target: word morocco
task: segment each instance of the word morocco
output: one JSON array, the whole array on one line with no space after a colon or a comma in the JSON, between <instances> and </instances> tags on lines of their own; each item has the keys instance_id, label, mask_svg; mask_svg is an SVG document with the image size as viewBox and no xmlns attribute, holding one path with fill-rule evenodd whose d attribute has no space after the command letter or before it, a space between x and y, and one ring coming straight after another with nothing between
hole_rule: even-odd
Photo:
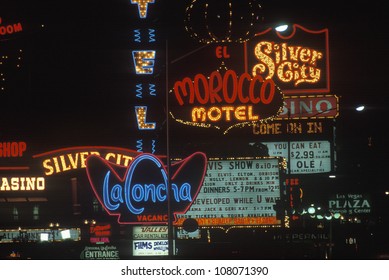
<instances>
[{"instance_id":1,"label":"word morocco","mask_svg":"<svg viewBox=\"0 0 389 280\"><path fill-rule=\"evenodd\" d=\"M173 91L176 99L180 106L187 104L211 105L211 107L201 106L196 106L192 108L191 117L191 121L196 122L208 122L206 121L216 122L222 120L227 122L234 121L257 121L261 119L259 112L255 112L255 105L261 104L267 105L272 103L276 93L276 86L273 80L269 79L265 80L259 75L252 77L247 73L244 73L238 77L235 71L231 70L227 70L223 75L217 71L213 71L208 78L201 74L195 75L194 80L188 77L180 81L175 82ZM234 105L239 101L239 106Z\"/></svg>"}]
</instances>

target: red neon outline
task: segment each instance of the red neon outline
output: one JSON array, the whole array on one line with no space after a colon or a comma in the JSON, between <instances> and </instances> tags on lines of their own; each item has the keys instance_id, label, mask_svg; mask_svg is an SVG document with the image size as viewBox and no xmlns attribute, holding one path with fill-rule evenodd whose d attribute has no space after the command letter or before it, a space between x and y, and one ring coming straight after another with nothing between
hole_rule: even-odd
<instances>
[{"instance_id":1,"label":"red neon outline","mask_svg":"<svg viewBox=\"0 0 389 280\"><path fill-rule=\"evenodd\" d=\"M196 152L191 155L183 160L176 163L172 164L172 166L180 165L179 167L171 177L170 180L171 181L178 175L185 164L190 161L193 157L197 155L201 155L205 159L203 169L202 176L196 193L191 203L189 203L187 208L182 212L173 212L174 220L176 220L176 214L182 214L186 213L192 204L194 200L197 196L202 186L206 172L207 162L207 158L205 154L201 152ZM146 222L142 221L126 222L120 222L121 213L113 213L106 208L100 196L92 182L90 173L88 168L86 168L86 171L89 182L94 193L99 202L106 211L110 216L118 216L117 220L118 224L167 224L167 222ZM130 168L131 164L127 167L126 166L126 171L123 177L120 177L116 171L116 169L125 167L108 161L100 156L94 155L89 155L86 160L86 165L88 166L88 162L92 157L97 158L104 163L116 178L118 178L120 182L124 182L125 178L126 178ZM158 157L152 154L147 153L143 153L139 155L149 155L155 157L161 164L161 166L167 174L166 167ZM132 216L137 216L136 214Z\"/></svg>"},{"instance_id":2,"label":"red neon outline","mask_svg":"<svg viewBox=\"0 0 389 280\"><path fill-rule=\"evenodd\" d=\"M174 219L175 222L177 220L176 215L179 214L185 214L189 209L192 205L195 198L197 198L198 194L200 191L202 187L206 173L207 169L207 163L208 161L205 153L200 152L196 152L191 155L183 160L180 161L176 163L172 164L172 166L180 165L176 172L171 176L171 180L172 182L179 173L185 164L191 160L194 156L199 155L203 157L205 161L204 162L203 170L199 184L199 185L191 203L181 212L175 212L173 213Z\"/></svg>"},{"instance_id":3,"label":"red neon outline","mask_svg":"<svg viewBox=\"0 0 389 280\"><path fill-rule=\"evenodd\" d=\"M276 31L275 32L278 37L285 40L292 38L295 34L297 29L298 28L306 32L306 33L317 34L325 33L326 57L326 76L327 74L326 86L325 88L311 89L283 89L282 92L287 95L290 94L294 94L317 93L330 93L330 75L329 52L329 41L328 28L321 29L316 31L308 29L298 24L292 24L293 32L288 36L282 36L280 32ZM244 42L245 58L245 63L244 61L246 71L247 73L248 69L247 46L247 42L248 41ZM254 37L264 35L272 30L274 28L269 28L264 31L256 34L255 33Z\"/></svg>"},{"instance_id":4,"label":"red neon outline","mask_svg":"<svg viewBox=\"0 0 389 280\"><path fill-rule=\"evenodd\" d=\"M28 170L31 168L27 166L19 166L21 167L15 166L14 167L10 166L12 167L0 167L0 170Z\"/></svg>"},{"instance_id":5,"label":"red neon outline","mask_svg":"<svg viewBox=\"0 0 389 280\"><path fill-rule=\"evenodd\" d=\"M115 150L127 152L132 153L141 154L144 152L140 152L135 150L119 147L107 146L73 146L75 147L70 147L58 149L38 154L32 156L33 158L37 158L50 155L52 154L59 153L67 151L79 151L92 149L103 150ZM167 157L158 155L157 157L162 158Z\"/></svg>"}]
</instances>

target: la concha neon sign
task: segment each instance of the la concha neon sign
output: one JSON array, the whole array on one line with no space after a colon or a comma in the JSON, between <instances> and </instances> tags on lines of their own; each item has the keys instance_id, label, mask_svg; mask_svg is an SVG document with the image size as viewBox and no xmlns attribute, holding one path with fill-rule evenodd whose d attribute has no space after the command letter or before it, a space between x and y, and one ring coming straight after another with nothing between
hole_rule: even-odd
<instances>
[{"instance_id":1,"label":"la concha neon sign","mask_svg":"<svg viewBox=\"0 0 389 280\"><path fill-rule=\"evenodd\" d=\"M159 158L151 154L144 153L138 156L126 167L114 164L97 155L92 155L87 158L86 165L87 174L93 191L100 203L109 215L116 216L119 224L142 224L146 223L165 224L168 222L168 202L169 198L173 215L185 213L189 208L197 196L205 176L207 162L206 155L200 152L197 152L183 160L172 165L170 169L172 175L169 181L166 168Z\"/></svg>"}]
</instances>

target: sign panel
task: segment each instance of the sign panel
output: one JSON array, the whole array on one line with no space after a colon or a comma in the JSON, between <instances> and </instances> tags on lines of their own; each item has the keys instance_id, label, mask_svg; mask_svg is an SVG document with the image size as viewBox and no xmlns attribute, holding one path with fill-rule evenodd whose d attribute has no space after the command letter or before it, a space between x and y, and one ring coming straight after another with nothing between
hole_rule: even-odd
<instances>
[{"instance_id":1,"label":"sign panel","mask_svg":"<svg viewBox=\"0 0 389 280\"><path fill-rule=\"evenodd\" d=\"M21 242L19 241L28 242L35 242L42 241L42 235L45 235L48 239L44 241L55 241L72 240L76 241L80 240L80 228L72 228L70 229L60 229L56 230L50 229L25 229L21 230L17 229L13 230L0 230L0 243ZM62 233L66 231L66 236Z\"/></svg>"},{"instance_id":2,"label":"sign panel","mask_svg":"<svg viewBox=\"0 0 389 280\"><path fill-rule=\"evenodd\" d=\"M166 226L134 226L133 229L133 234L132 238L136 240L146 240L163 239L167 239L168 237L168 227Z\"/></svg>"},{"instance_id":3,"label":"sign panel","mask_svg":"<svg viewBox=\"0 0 389 280\"><path fill-rule=\"evenodd\" d=\"M116 260L120 259L119 252L118 248L115 246L110 246L106 245L104 246L86 246L80 255L80 259L85 260Z\"/></svg>"},{"instance_id":4,"label":"sign panel","mask_svg":"<svg viewBox=\"0 0 389 280\"><path fill-rule=\"evenodd\" d=\"M346 214L350 215L369 214L371 213L371 200L369 195L365 194L357 194L336 194L333 198L329 200L329 204L328 205L329 209L335 213Z\"/></svg>"},{"instance_id":5,"label":"sign panel","mask_svg":"<svg viewBox=\"0 0 389 280\"><path fill-rule=\"evenodd\" d=\"M163 256L168 255L168 240L136 240L138 241L133 241L133 256Z\"/></svg>"},{"instance_id":6,"label":"sign panel","mask_svg":"<svg viewBox=\"0 0 389 280\"><path fill-rule=\"evenodd\" d=\"M188 211L184 214L177 215L179 224L188 218L196 219L200 226L225 225L272 225L279 224L273 206L280 197L280 158L267 158L265 159L245 159L223 160L209 160L207 171L202 187L197 197Z\"/></svg>"},{"instance_id":7,"label":"sign panel","mask_svg":"<svg viewBox=\"0 0 389 280\"><path fill-rule=\"evenodd\" d=\"M290 96L284 98L284 106L282 112L278 115L277 119L312 119L319 118L317 119L326 118L336 118L339 113L339 101L337 96L333 95L319 95L315 96Z\"/></svg>"},{"instance_id":8,"label":"sign panel","mask_svg":"<svg viewBox=\"0 0 389 280\"><path fill-rule=\"evenodd\" d=\"M331 172L331 146L329 141L290 141L290 174L305 174L322 173ZM279 156L289 159L288 152L288 142L264 142L263 144L267 146L268 150L270 156Z\"/></svg>"}]
</instances>

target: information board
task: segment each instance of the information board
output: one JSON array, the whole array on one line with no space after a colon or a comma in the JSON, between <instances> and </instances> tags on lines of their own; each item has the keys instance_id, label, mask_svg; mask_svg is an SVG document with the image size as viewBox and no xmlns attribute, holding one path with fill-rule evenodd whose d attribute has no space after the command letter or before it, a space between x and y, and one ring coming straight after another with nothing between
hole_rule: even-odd
<instances>
[{"instance_id":1,"label":"information board","mask_svg":"<svg viewBox=\"0 0 389 280\"><path fill-rule=\"evenodd\" d=\"M177 215L179 223L188 218L192 218L197 220L199 226L226 225L273 225L281 223L277 218L273 206L280 197L280 158L267 158L265 159L243 159L221 160L209 160L206 175L204 179L203 185L197 197L190 208L185 214Z\"/></svg>"},{"instance_id":2,"label":"information board","mask_svg":"<svg viewBox=\"0 0 389 280\"><path fill-rule=\"evenodd\" d=\"M329 141L291 141L290 143L286 142L265 142L262 144L267 145L269 156L277 156L289 159L288 152L290 147L290 164L291 174L305 174L322 173L331 172L331 146Z\"/></svg>"}]
</instances>

